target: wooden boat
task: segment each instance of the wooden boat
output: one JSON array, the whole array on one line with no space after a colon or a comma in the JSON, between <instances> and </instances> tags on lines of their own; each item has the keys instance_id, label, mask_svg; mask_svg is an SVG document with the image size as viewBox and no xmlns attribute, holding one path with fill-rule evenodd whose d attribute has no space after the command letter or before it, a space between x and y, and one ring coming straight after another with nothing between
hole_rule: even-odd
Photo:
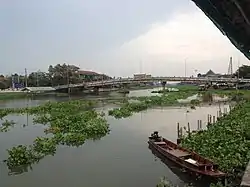
<instances>
[{"instance_id":1,"label":"wooden boat","mask_svg":"<svg viewBox=\"0 0 250 187\"><path fill-rule=\"evenodd\" d=\"M150 146L156 150L163 156L166 158L171 160L181 167L184 168L190 172L203 176L206 176L214 178L220 178L225 176L226 174L218 170L218 165L214 163L210 160L203 157L194 152L188 150L166 139L159 136L157 131L155 131L149 138L148 142Z\"/></svg>"}]
</instances>

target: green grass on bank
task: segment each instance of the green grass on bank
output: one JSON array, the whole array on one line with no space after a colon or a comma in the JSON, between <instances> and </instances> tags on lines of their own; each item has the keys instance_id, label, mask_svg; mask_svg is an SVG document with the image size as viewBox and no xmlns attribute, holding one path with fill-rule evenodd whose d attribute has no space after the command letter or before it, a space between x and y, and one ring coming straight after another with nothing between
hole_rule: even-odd
<instances>
[{"instance_id":1,"label":"green grass on bank","mask_svg":"<svg viewBox=\"0 0 250 187\"><path fill-rule=\"evenodd\" d=\"M167 88L175 88L179 90L180 91L199 91L199 87L195 85L170 85L172 86L167 86Z\"/></svg>"},{"instance_id":2,"label":"green grass on bank","mask_svg":"<svg viewBox=\"0 0 250 187\"><path fill-rule=\"evenodd\" d=\"M28 96L27 93L21 92L0 92L0 100L8 100L15 99L24 98Z\"/></svg>"}]
</instances>

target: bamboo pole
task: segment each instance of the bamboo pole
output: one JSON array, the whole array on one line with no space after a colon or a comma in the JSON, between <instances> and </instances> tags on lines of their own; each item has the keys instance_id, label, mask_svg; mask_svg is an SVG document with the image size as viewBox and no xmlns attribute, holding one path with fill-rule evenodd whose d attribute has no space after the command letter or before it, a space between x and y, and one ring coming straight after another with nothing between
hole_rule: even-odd
<instances>
[{"instance_id":1,"label":"bamboo pole","mask_svg":"<svg viewBox=\"0 0 250 187\"><path fill-rule=\"evenodd\" d=\"M188 135L190 135L190 123L188 121Z\"/></svg>"},{"instance_id":2,"label":"bamboo pole","mask_svg":"<svg viewBox=\"0 0 250 187\"><path fill-rule=\"evenodd\" d=\"M180 138L180 127L178 122L177 125L177 137Z\"/></svg>"}]
</instances>

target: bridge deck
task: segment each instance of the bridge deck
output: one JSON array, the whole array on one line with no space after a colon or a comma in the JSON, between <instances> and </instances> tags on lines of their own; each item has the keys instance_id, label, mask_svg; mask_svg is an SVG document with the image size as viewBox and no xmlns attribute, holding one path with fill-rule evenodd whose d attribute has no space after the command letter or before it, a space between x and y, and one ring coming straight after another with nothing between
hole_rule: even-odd
<instances>
[{"instance_id":1,"label":"bridge deck","mask_svg":"<svg viewBox=\"0 0 250 187\"><path fill-rule=\"evenodd\" d=\"M171 81L176 81L180 82L184 81L191 82L196 82L200 83L213 82L224 83L222 82L233 83L238 83L236 82L245 83L250 83L250 79L246 79L228 78L208 78L190 77L151 77L153 78L140 79L126 78L120 79L116 79L104 81L97 81L85 83L75 84L63 85L55 87L54 88L58 90L63 89L70 87L70 88L83 87L89 88L115 85L127 84L138 83L150 83L159 81L161 82L166 81L164 82Z\"/></svg>"}]
</instances>

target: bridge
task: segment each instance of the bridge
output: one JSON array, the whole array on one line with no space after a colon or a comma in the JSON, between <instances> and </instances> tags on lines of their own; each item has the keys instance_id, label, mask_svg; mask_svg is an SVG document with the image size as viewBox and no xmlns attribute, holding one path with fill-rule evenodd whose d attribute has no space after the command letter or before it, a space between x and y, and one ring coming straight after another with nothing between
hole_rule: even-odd
<instances>
[{"instance_id":1,"label":"bridge","mask_svg":"<svg viewBox=\"0 0 250 187\"><path fill-rule=\"evenodd\" d=\"M216 78L196 77L150 77L152 78L137 79L131 78L111 79L112 80L99 81L87 82L76 84L61 85L53 87L57 90L60 90L70 88L87 88L85 89L94 88L107 87L114 86L127 85L137 83L147 83L160 82L164 84L169 81L174 82L189 82L206 83L212 82L221 83L250 83L250 79L227 78Z\"/></svg>"}]
</instances>

